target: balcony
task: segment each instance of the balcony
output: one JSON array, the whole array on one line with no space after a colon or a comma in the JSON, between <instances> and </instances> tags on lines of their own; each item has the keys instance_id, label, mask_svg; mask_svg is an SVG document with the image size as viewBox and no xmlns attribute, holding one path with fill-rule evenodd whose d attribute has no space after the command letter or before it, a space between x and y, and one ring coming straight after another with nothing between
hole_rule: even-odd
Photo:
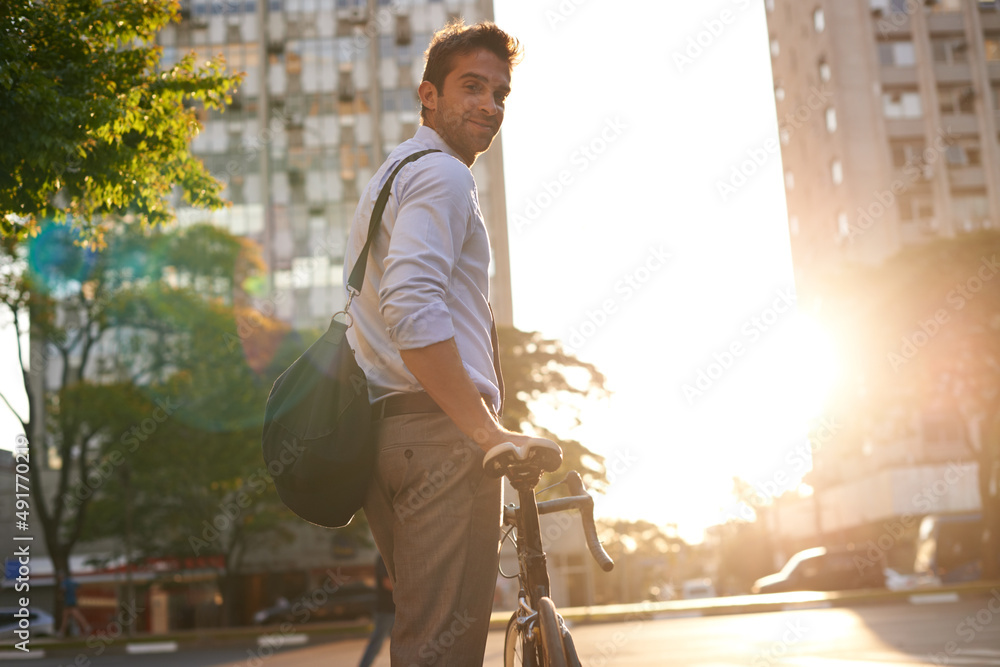
<instances>
[{"instance_id":1,"label":"balcony","mask_svg":"<svg viewBox=\"0 0 1000 667\"><path fill-rule=\"evenodd\" d=\"M971 114L949 114L941 116L941 123L943 128L952 134L969 135L977 135L979 131L976 115Z\"/></svg>"},{"instance_id":2,"label":"balcony","mask_svg":"<svg viewBox=\"0 0 1000 667\"><path fill-rule=\"evenodd\" d=\"M888 132L890 138L921 137L924 135L924 122L923 118L907 118L905 119L887 119L886 124Z\"/></svg>"},{"instance_id":3,"label":"balcony","mask_svg":"<svg viewBox=\"0 0 1000 667\"><path fill-rule=\"evenodd\" d=\"M952 84L971 83L972 79L971 69L968 63L949 64L941 63L935 63L935 76L939 84Z\"/></svg>"},{"instance_id":4,"label":"balcony","mask_svg":"<svg viewBox=\"0 0 1000 667\"><path fill-rule=\"evenodd\" d=\"M909 14L902 12L896 12L884 13L880 11L872 11L872 18L874 25L875 34L882 39L907 36L911 34L911 20Z\"/></svg>"},{"instance_id":5,"label":"balcony","mask_svg":"<svg viewBox=\"0 0 1000 667\"><path fill-rule=\"evenodd\" d=\"M968 166L966 167L953 167L949 169L949 179L950 183L953 188L968 189L980 189L985 188L986 182L985 172L980 166Z\"/></svg>"},{"instance_id":6,"label":"balcony","mask_svg":"<svg viewBox=\"0 0 1000 667\"><path fill-rule=\"evenodd\" d=\"M882 66L880 70L880 78L883 86L917 86L919 81L916 67L910 66L905 67L895 66Z\"/></svg>"},{"instance_id":7,"label":"balcony","mask_svg":"<svg viewBox=\"0 0 1000 667\"><path fill-rule=\"evenodd\" d=\"M928 15L928 26L931 34L944 33L960 33L964 32L963 14L959 11L951 12L933 13Z\"/></svg>"}]
</instances>

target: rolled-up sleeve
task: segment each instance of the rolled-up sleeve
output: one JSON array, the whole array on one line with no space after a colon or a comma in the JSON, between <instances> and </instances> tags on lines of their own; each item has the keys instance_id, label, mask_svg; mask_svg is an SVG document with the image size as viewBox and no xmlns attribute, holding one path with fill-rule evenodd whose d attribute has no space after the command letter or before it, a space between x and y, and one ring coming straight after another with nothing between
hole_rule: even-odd
<instances>
[{"instance_id":1,"label":"rolled-up sleeve","mask_svg":"<svg viewBox=\"0 0 1000 667\"><path fill-rule=\"evenodd\" d=\"M471 172L457 160L443 155L413 166L413 173L399 180L397 194L399 206L391 232L379 294L379 306L390 339L399 350L417 349L455 337L455 326L446 300L453 272L469 232L474 213L475 185Z\"/></svg>"}]
</instances>

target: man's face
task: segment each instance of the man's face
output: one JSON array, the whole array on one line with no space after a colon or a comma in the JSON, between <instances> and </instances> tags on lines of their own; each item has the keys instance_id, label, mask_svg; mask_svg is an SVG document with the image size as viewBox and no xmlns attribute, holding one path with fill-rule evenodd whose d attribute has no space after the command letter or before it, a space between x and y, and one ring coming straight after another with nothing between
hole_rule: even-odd
<instances>
[{"instance_id":1,"label":"man's face","mask_svg":"<svg viewBox=\"0 0 1000 667\"><path fill-rule=\"evenodd\" d=\"M455 150L470 168L478 155L489 148L503 121L505 100L510 91L510 69L507 63L488 50L478 50L454 57L451 71L446 75L442 89L438 91L429 81L422 82L419 88L420 100L427 109L425 124L435 130L449 146Z\"/></svg>"}]
</instances>

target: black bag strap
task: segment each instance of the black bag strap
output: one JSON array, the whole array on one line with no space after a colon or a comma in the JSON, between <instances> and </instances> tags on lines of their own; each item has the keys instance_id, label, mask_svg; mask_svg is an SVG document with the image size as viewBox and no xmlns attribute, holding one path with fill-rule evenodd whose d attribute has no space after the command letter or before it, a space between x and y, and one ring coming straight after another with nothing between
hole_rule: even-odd
<instances>
[{"instance_id":1,"label":"black bag strap","mask_svg":"<svg viewBox=\"0 0 1000 667\"><path fill-rule=\"evenodd\" d=\"M395 168L382 188L377 199L372 212L366 241L348 279L349 299L360 293L364 280L370 248L377 233L385 207L388 201L392 185L397 174L404 166L430 153L441 152L437 149L427 149L410 155L403 159Z\"/></svg>"}]
</instances>

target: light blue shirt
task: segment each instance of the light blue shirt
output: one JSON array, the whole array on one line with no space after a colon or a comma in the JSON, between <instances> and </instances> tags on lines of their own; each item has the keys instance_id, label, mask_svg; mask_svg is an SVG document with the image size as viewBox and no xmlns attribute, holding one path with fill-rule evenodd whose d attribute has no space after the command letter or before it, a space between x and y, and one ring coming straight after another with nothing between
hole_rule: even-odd
<instances>
[{"instance_id":1,"label":"light blue shirt","mask_svg":"<svg viewBox=\"0 0 1000 667\"><path fill-rule=\"evenodd\" d=\"M397 146L369 183L360 200L352 222L345 255L344 280L345 284L367 236L371 213L379 192L395 166L410 154L432 147L443 152L428 154L402 168L393 183L378 234L372 244L363 287L349 309L354 321L346 334L369 384L369 397L372 402L391 394L420 392L424 389L403 363L398 350L415 349L454 338L467 373L481 393L493 398L493 409L499 409L499 392L492 354L489 279L490 248L487 230L479 205L475 180L470 170L432 128L421 126L413 138Z\"/></svg>"}]
</instances>

